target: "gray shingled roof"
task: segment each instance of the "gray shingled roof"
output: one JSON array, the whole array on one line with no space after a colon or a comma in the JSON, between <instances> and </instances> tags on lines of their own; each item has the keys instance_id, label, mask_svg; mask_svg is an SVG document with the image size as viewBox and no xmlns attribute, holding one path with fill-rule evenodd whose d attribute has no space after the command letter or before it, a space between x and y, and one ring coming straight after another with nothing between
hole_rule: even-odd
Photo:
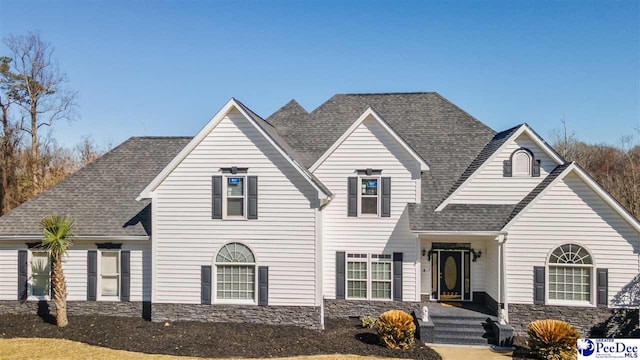
<instances>
[{"instance_id":1,"label":"gray shingled roof","mask_svg":"<svg viewBox=\"0 0 640 360\"><path fill-rule=\"evenodd\" d=\"M435 212L429 207L424 207L419 204L409 204L408 208L410 219L410 224L411 230L432 231L500 231L505 225L505 221L513 212L515 205L464 204L449 204L441 211Z\"/></svg>"},{"instance_id":2,"label":"gray shingled roof","mask_svg":"<svg viewBox=\"0 0 640 360\"><path fill-rule=\"evenodd\" d=\"M150 207L148 201L135 201L138 195L177 154L192 138L186 137L133 137L63 181L16 208L0 218L0 235L40 235L39 221L42 217L54 213L71 216L76 221L75 234L81 236L144 236L150 234Z\"/></svg>"},{"instance_id":3,"label":"gray shingled roof","mask_svg":"<svg viewBox=\"0 0 640 360\"><path fill-rule=\"evenodd\" d=\"M308 114L296 103L290 102L265 120L272 124L289 145L305 157L305 167L310 167L359 117L369 107L374 108L389 124L422 158L426 159L430 167L429 171L424 172L422 182L423 206L434 208L487 143L495 136L494 131L435 92L419 93L359 94L337 94Z\"/></svg>"}]
</instances>

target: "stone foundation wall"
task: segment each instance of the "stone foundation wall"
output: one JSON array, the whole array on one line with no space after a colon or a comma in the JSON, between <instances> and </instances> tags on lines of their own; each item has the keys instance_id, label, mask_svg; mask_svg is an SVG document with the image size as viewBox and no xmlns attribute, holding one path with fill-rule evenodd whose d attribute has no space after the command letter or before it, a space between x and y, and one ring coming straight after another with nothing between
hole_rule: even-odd
<instances>
[{"instance_id":1,"label":"stone foundation wall","mask_svg":"<svg viewBox=\"0 0 640 360\"><path fill-rule=\"evenodd\" d=\"M68 315L100 315L149 318L150 314L150 302L117 302L95 301L67 301L67 311ZM53 315L56 313L53 301L27 301L22 303L18 301L0 301L0 315L7 314L22 314Z\"/></svg>"},{"instance_id":2,"label":"stone foundation wall","mask_svg":"<svg viewBox=\"0 0 640 360\"><path fill-rule=\"evenodd\" d=\"M602 330L596 328L603 326L602 324L615 322L618 317L625 318L629 317L638 319L638 309L618 309L566 306L514 304L509 303L508 308L509 321L518 335L526 334L526 329L529 323L535 320L546 319L555 319L564 321L569 323L576 327L583 336L587 336L594 332Z\"/></svg>"},{"instance_id":3,"label":"stone foundation wall","mask_svg":"<svg viewBox=\"0 0 640 360\"><path fill-rule=\"evenodd\" d=\"M321 312L320 307L306 306L266 306L244 305L229 305L215 304L211 305L189 304L170 304L154 303L152 310L152 321L185 321L218 322L257 323L272 325L291 325L314 329L321 329Z\"/></svg>"},{"instance_id":4,"label":"stone foundation wall","mask_svg":"<svg viewBox=\"0 0 640 360\"><path fill-rule=\"evenodd\" d=\"M325 317L330 318L358 317L367 316L372 316L376 317L386 311L394 309L403 310L411 314L412 313L419 317L421 315L420 304L419 302L396 301L378 301L356 300L346 300L324 299L325 313Z\"/></svg>"}]
</instances>

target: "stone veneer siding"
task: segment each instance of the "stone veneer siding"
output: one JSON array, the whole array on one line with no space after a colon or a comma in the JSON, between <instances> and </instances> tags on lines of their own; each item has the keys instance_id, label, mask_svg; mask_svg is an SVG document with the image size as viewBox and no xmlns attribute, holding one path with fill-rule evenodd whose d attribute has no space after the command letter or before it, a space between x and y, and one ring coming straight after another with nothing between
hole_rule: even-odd
<instances>
[{"instance_id":1,"label":"stone veneer siding","mask_svg":"<svg viewBox=\"0 0 640 360\"><path fill-rule=\"evenodd\" d=\"M396 309L403 310L409 313L413 313L418 317L421 315L420 302L395 301L379 301L357 300L346 300L324 299L325 313L325 317L330 318L358 317L367 316L372 316L377 317L384 312L389 310Z\"/></svg>"},{"instance_id":2,"label":"stone veneer siding","mask_svg":"<svg viewBox=\"0 0 640 360\"><path fill-rule=\"evenodd\" d=\"M97 301L67 301L67 315L99 315L148 318L150 306L150 302L119 302ZM28 301L24 302L14 301L0 301L0 315L7 314L34 314L42 315L55 314L55 304L51 301Z\"/></svg>"},{"instance_id":3,"label":"stone veneer siding","mask_svg":"<svg viewBox=\"0 0 640 360\"><path fill-rule=\"evenodd\" d=\"M508 306L509 324L513 325L516 334L521 335L526 334L526 329L529 323L535 320L546 319L555 319L564 321L569 323L576 327L583 336L588 336L591 332L593 327L607 321L618 312L633 312L637 313L638 309L619 309L586 307L543 305L517 304L510 303Z\"/></svg>"},{"instance_id":4,"label":"stone veneer siding","mask_svg":"<svg viewBox=\"0 0 640 360\"><path fill-rule=\"evenodd\" d=\"M175 304L153 303L151 321L188 321L211 322L224 322L255 323L273 325L291 325L318 330L322 328L320 307L306 306L268 306L215 304L211 305L191 304Z\"/></svg>"}]
</instances>

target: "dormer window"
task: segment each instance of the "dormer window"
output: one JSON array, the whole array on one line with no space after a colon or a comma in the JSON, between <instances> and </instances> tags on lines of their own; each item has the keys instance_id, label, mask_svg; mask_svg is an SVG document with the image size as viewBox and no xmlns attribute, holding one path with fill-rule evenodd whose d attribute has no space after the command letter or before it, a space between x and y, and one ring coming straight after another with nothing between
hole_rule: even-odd
<instances>
[{"instance_id":1,"label":"dormer window","mask_svg":"<svg viewBox=\"0 0 640 360\"><path fill-rule=\"evenodd\" d=\"M531 164L532 160L530 155L524 150L520 150L514 153L512 166L513 168L513 176L530 176L532 167Z\"/></svg>"},{"instance_id":2,"label":"dormer window","mask_svg":"<svg viewBox=\"0 0 640 360\"><path fill-rule=\"evenodd\" d=\"M540 177L540 160L535 159L533 152L526 148L519 148L513 152L508 160L504 160L503 167L503 177Z\"/></svg>"}]
</instances>

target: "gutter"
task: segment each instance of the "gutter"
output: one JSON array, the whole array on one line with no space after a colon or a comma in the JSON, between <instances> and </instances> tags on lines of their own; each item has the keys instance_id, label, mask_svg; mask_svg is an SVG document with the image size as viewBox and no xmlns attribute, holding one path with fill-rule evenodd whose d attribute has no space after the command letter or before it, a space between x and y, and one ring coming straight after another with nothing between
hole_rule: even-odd
<instances>
[{"instance_id":1,"label":"gutter","mask_svg":"<svg viewBox=\"0 0 640 360\"><path fill-rule=\"evenodd\" d=\"M459 235L482 236L494 236L505 235L508 233L505 231L447 231L441 231L419 230L411 230L411 232L415 234L430 235Z\"/></svg>"}]
</instances>

